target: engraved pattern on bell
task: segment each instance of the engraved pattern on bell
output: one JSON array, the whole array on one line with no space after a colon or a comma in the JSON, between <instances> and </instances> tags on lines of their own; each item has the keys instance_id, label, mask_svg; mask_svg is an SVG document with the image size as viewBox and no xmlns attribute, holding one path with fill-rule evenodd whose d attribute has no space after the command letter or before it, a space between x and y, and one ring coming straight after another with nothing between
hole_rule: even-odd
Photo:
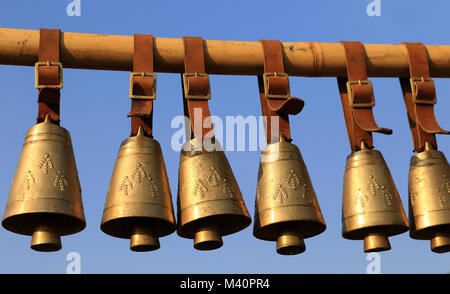
<instances>
[{"instance_id":1,"label":"engraved pattern on bell","mask_svg":"<svg viewBox=\"0 0 450 294\"><path fill-rule=\"evenodd\" d=\"M120 147L108 190L101 226L102 231L114 237L130 239L130 249L134 251L147 251L160 249L159 238L173 233L176 228L171 194L168 179L160 145L157 141L144 135L142 128L139 128L137 135L124 140Z\"/></svg>"},{"instance_id":2,"label":"engraved pattern on bell","mask_svg":"<svg viewBox=\"0 0 450 294\"><path fill-rule=\"evenodd\" d=\"M256 238L269 241L277 241L277 252L281 254L297 254L305 251L305 245L303 239L317 235L324 231L326 227L313 187L299 149L291 143L282 141L268 145L261 155L256 195L255 220L253 233Z\"/></svg>"},{"instance_id":3,"label":"engraved pattern on bell","mask_svg":"<svg viewBox=\"0 0 450 294\"><path fill-rule=\"evenodd\" d=\"M81 190L69 131L51 122L47 116L45 121L30 128L27 132L17 168L11 186L8 201L2 223L5 228L13 232L26 235L33 235L31 248L40 251L55 251L61 248L60 236L73 234L83 230L86 225L81 197Z\"/></svg>"},{"instance_id":4,"label":"engraved pattern on bell","mask_svg":"<svg viewBox=\"0 0 450 294\"><path fill-rule=\"evenodd\" d=\"M181 237L194 239L194 248L202 250L216 249L222 245L221 236L235 233L245 228L252 222L243 199L242 195L227 159L223 151L214 150L209 152L205 150L191 150L196 144L197 139L193 139L183 146L180 158L177 206L178 216L178 227L177 232Z\"/></svg>"},{"instance_id":5,"label":"engraved pattern on bell","mask_svg":"<svg viewBox=\"0 0 450 294\"><path fill-rule=\"evenodd\" d=\"M364 250L367 252L389 250L390 246L387 237L403 233L407 231L409 227L402 203L394 182L384 159L379 151L365 148L359 151L354 152L347 157L346 166L344 177L342 205L342 233L344 238L354 240L364 240Z\"/></svg>"},{"instance_id":6,"label":"engraved pattern on bell","mask_svg":"<svg viewBox=\"0 0 450 294\"><path fill-rule=\"evenodd\" d=\"M448 176L450 173L450 167L443 153L434 149L426 148L426 150L415 155L411 158L409 176L409 197L410 211L409 216L412 227L410 234L411 238L422 240L430 240L432 252L442 253L450 251L450 205L448 204L450 196L450 182Z\"/></svg>"}]
</instances>

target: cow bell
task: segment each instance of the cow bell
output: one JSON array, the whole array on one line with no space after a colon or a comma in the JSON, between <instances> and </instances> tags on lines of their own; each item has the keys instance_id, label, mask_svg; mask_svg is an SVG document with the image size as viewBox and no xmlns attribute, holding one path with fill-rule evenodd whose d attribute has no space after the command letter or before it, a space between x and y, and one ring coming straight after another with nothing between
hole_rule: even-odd
<instances>
[{"instance_id":1,"label":"cow bell","mask_svg":"<svg viewBox=\"0 0 450 294\"><path fill-rule=\"evenodd\" d=\"M288 142L281 141L269 145L262 151L258 175L258 180L256 196L255 218L253 234L256 238L269 241L277 241L276 249L279 254L288 255L298 254L307 250L303 239L317 235L323 232L326 227L308 172L298 147Z\"/></svg>"},{"instance_id":2,"label":"cow bell","mask_svg":"<svg viewBox=\"0 0 450 294\"><path fill-rule=\"evenodd\" d=\"M450 252L450 167L443 153L433 149L427 144L425 150L413 156L410 161L409 182L409 214L411 226L410 234L411 238L431 241L431 251L438 253Z\"/></svg>"},{"instance_id":3,"label":"cow bell","mask_svg":"<svg viewBox=\"0 0 450 294\"><path fill-rule=\"evenodd\" d=\"M28 130L10 190L9 197L2 222L4 228L15 233L32 236L31 248L37 251L56 251L62 248L60 236L73 234L82 231L86 225L81 195L81 190L70 135L66 129L51 122L48 115L43 122L35 125Z\"/></svg>"},{"instance_id":4,"label":"cow bell","mask_svg":"<svg viewBox=\"0 0 450 294\"><path fill-rule=\"evenodd\" d=\"M250 225L251 219L244 202L239 188L227 159L221 148L216 148L212 151L207 151L197 139L193 139L183 145L180 158L178 190L177 204L178 220L177 232L180 237L194 239L194 248L198 250L211 250L223 246L222 236L238 232ZM219 146L219 142L215 141L216 146Z\"/></svg>"},{"instance_id":5,"label":"cow bell","mask_svg":"<svg viewBox=\"0 0 450 294\"><path fill-rule=\"evenodd\" d=\"M399 194L397 190L387 165L382 155L378 150L369 150L363 142L360 151L354 152L347 157L343 188L342 215L342 234L344 238L354 240L364 240L364 252L373 252L390 250L391 248L388 237L406 232L409 228L408 223Z\"/></svg>"},{"instance_id":6,"label":"cow bell","mask_svg":"<svg viewBox=\"0 0 450 294\"><path fill-rule=\"evenodd\" d=\"M169 235L175 231L175 221L171 194L167 175L160 144L152 138L145 136L141 126L136 135L124 140L121 145L115 164L106 199L101 226L103 232L112 236L120 238L130 239L130 249L134 251L148 251L160 249L159 237Z\"/></svg>"}]
</instances>

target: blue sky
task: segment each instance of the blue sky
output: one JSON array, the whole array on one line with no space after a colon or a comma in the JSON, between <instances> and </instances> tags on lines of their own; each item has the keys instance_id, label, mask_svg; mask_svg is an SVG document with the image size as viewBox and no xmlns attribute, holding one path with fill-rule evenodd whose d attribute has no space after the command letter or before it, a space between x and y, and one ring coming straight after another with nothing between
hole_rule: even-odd
<instances>
[{"instance_id":1,"label":"blue sky","mask_svg":"<svg viewBox=\"0 0 450 294\"><path fill-rule=\"evenodd\" d=\"M160 239L162 249L147 253L135 253L128 250L129 241L108 236L99 229L106 193L119 146L129 133L129 119L125 117L131 107L128 95L129 72L65 69L61 103L62 125L70 131L82 187L87 226L81 233L62 238L63 250L52 253L39 253L29 249L30 238L0 229L0 273L66 273L68 252L77 252L81 255L81 273L365 273L368 262L362 248L362 241L345 240L341 236L341 204L343 175L346 157L350 151L335 78L291 77L291 94L305 99L305 109L298 115L291 118L292 135L306 162L327 226L325 233L306 240L307 251L300 255L286 257L275 254L275 243L258 240L252 236L252 226L236 234L224 237L224 247L208 252L196 251L192 246L192 240L180 238L175 234ZM426 44L449 45L448 37L450 2L445 0L425 1L411 0L381 1L381 16L369 17L366 13L367 0L267 1L173 1L103 1L81 0L81 17L68 17L65 10L70 1L58 0L27 1L18 0L0 2L0 27L25 29L56 28L69 32L127 35L146 33L159 37L180 38L184 36L201 36L205 39L249 41L272 39L289 42L303 41L336 42L344 40L371 43L398 44L408 40ZM0 135L2 139L0 157L0 206L3 212L26 130L34 124L37 111L37 92L34 86L34 67L0 66L0 95L5 110L0 117ZM380 126L391 128L395 133L390 136L374 134L375 147L383 153L400 193L403 204L407 210L407 181L412 142L399 82L393 78L372 78L376 98L375 117ZM172 119L183 112L179 74L158 74L158 90L154 118L154 136L161 143L174 201L176 194L179 154L170 148L171 135L177 130L170 127ZM413 240L407 233L390 238L392 250L381 253L381 273L450 273L450 254L439 255L431 252L428 241ZM210 104L211 113L224 119L228 115L261 115L256 76L226 76L212 75L211 79L212 97ZM250 213L253 217L259 155L258 151L236 152L226 152ZM436 116L442 127L450 130L450 80L435 79L438 101ZM439 149L450 156L450 137L438 136Z\"/></svg>"}]
</instances>

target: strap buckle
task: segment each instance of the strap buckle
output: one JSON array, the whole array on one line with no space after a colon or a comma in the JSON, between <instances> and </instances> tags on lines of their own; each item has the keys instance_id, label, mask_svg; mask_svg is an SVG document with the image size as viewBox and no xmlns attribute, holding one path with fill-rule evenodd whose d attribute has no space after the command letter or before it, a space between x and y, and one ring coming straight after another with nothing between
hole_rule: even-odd
<instances>
[{"instance_id":1,"label":"strap buckle","mask_svg":"<svg viewBox=\"0 0 450 294\"><path fill-rule=\"evenodd\" d=\"M195 73L182 73L184 91L185 99L202 100L207 100L211 99L211 91L210 86L209 75L206 73L200 73L195 72ZM189 89L189 83L188 78L190 77L206 77L208 80L208 90L206 95L200 95L190 94Z\"/></svg>"},{"instance_id":2,"label":"strap buckle","mask_svg":"<svg viewBox=\"0 0 450 294\"><path fill-rule=\"evenodd\" d=\"M129 99L153 100L157 99L156 98L156 83L157 79L155 73L141 72L131 72L130 77ZM134 76L150 77L154 78L153 79L153 83L152 94L150 95L135 95L133 91L134 81Z\"/></svg>"},{"instance_id":3,"label":"strap buckle","mask_svg":"<svg viewBox=\"0 0 450 294\"><path fill-rule=\"evenodd\" d=\"M35 65L35 87L38 89L49 88L58 89L62 89L63 87L63 66L61 62L55 62L46 61L42 62L36 62ZM54 85L48 84L40 84L39 81L39 67L42 66L58 66L59 78L59 84Z\"/></svg>"},{"instance_id":4,"label":"strap buckle","mask_svg":"<svg viewBox=\"0 0 450 294\"><path fill-rule=\"evenodd\" d=\"M375 106L375 101L374 96L372 90L371 101L369 102L359 102L359 103L354 101L354 93L352 87L352 85L357 85L355 84L362 85L369 85L372 89L372 82L368 80L352 80L354 81L349 81L346 83L349 100L349 103L352 108L364 108L371 107Z\"/></svg>"},{"instance_id":5,"label":"strap buckle","mask_svg":"<svg viewBox=\"0 0 450 294\"><path fill-rule=\"evenodd\" d=\"M264 91L266 98L279 99L287 99L291 96L290 94L290 90L288 74L284 73L274 72L266 72L263 74L264 90ZM270 77L273 76L286 77L287 81L287 90L286 94L270 94L269 87L268 77Z\"/></svg>"},{"instance_id":6,"label":"strap buckle","mask_svg":"<svg viewBox=\"0 0 450 294\"><path fill-rule=\"evenodd\" d=\"M437 103L437 99L435 94L433 98L434 99L422 99L418 98L418 87L416 83L414 82L431 82L434 86L434 82L431 78L417 77L410 77L410 82L412 93L413 102L420 104L426 104L433 105Z\"/></svg>"}]
</instances>

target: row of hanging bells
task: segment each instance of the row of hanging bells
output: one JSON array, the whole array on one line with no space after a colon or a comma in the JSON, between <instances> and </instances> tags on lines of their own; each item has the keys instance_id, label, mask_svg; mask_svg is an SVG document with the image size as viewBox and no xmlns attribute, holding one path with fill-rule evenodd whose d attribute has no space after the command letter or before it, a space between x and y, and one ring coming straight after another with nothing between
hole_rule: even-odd
<instances>
[{"instance_id":1,"label":"row of hanging bells","mask_svg":"<svg viewBox=\"0 0 450 294\"><path fill-rule=\"evenodd\" d=\"M179 236L193 240L195 249L210 250L223 246L222 237L242 230L250 225L251 219L234 175L219 142L215 141L216 148L211 152L204 149L200 138L193 138L183 145L180 156L177 202L177 222L175 218L170 188L160 144L144 129L149 126L141 122L134 133L121 144L114 167L106 199L101 226L102 231L114 237L130 239L130 249L134 251L150 251L160 248L159 238L177 231ZM81 189L69 132L57 124L48 113L43 120L28 130L12 184L2 223L6 229L16 233L32 236L31 248L38 251L55 251L61 248L60 236L81 232L86 225L81 196ZM291 143L287 115L300 112L304 101L287 95L280 105L278 98L270 100L270 91L265 83L271 81L273 85L285 85L279 78L285 78L282 68L274 79L260 77L260 89L264 115L279 116L285 125L276 142L271 140L273 134L267 133L269 146L262 151L257 180L253 234L256 238L276 242L276 252L286 255L298 254L306 250L304 239L320 234L327 228L310 178L299 148ZM406 232L409 226L398 192L383 156L362 140L359 148L347 157L343 186L342 217L344 238L364 241L364 252L390 250L388 237ZM442 253L450 251L450 167L443 153L426 143L425 149L411 158L409 180L409 212L412 238L430 240L433 251ZM152 104L144 101L147 111L146 118L151 114ZM265 43L266 53L272 45L278 48L276 43ZM143 115L131 115L134 123ZM143 74L143 79L135 82L148 82ZM155 91L152 83L150 90ZM197 74L194 78L203 78Z\"/></svg>"}]
</instances>

